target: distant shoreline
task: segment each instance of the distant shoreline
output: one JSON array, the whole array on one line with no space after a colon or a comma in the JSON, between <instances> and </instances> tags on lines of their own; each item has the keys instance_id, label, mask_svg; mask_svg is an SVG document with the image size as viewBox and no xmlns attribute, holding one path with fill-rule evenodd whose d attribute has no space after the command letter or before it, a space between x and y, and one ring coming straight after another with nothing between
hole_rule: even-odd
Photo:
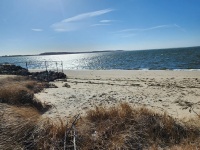
<instances>
[{"instance_id":1,"label":"distant shoreline","mask_svg":"<svg viewBox=\"0 0 200 150\"><path fill-rule=\"evenodd\" d=\"M0 56L1 57L17 57L32 56L38 56L53 55L62 55L75 54L79 54L92 53L96 53L111 52L121 52L125 50L113 50L115 51L111 50L106 50L104 51L94 51L80 52L45 52L40 54L32 55L10 55Z\"/></svg>"},{"instance_id":2,"label":"distant shoreline","mask_svg":"<svg viewBox=\"0 0 200 150\"><path fill-rule=\"evenodd\" d=\"M38 54L32 55L8 55L0 56L1 57L18 57L33 56L38 56L53 55L61 55L76 54L81 54L92 53L96 53L111 52L116 52L131 51L139 51L154 50L165 50L170 49L168 50L173 49L183 49L192 48L196 48L200 47L200 46L194 46L190 47L184 47L168 48L152 49L136 50L108 50L98 51L94 51L78 52L46 52Z\"/></svg>"}]
</instances>

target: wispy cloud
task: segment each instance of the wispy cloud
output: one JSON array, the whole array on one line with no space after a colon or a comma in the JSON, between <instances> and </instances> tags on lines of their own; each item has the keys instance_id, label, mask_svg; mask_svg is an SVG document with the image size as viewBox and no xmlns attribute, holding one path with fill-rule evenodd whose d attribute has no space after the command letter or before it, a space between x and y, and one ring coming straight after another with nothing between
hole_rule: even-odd
<instances>
[{"instance_id":1,"label":"wispy cloud","mask_svg":"<svg viewBox=\"0 0 200 150\"><path fill-rule=\"evenodd\" d=\"M160 25L152 27L146 28L130 28L117 31L113 32L110 32L113 34L119 37L124 38L130 38L140 34L140 33L145 32L151 31L155 30L162 29L162 30L172 28L173 30L173 28L177 30L180 30L184 32L186 31L180 26L176 24L168 24L166 25Z\"/></svg>"},{"instance_id":2,"label":"wispy cloud","mask_svg":"<svg viewBox=\"0 0 200 150\"><path fill-rule=\"evenodd\" d=\"M93 17L102 15L110 12L114 10L112 9L106 9L102 10L96 11L80 14L73 17L62 20L61 22L68 22L79 21L85 19L87 19Z\"/></svg>"},{"instance_id":3,"label":"wispy cloud","mask_svg":"<svg viewBox=\"0 0 200 150\"><path fill-rule=\"evenodd\" d=\"M101 23L99 24L92 24L91 27L100 26L107 26L111 24Z\"/></svg>"},{"instance_id":4,"label":"wispy cloud","mask_svg":"<svg viewBox=\"0 0 200 150\"><path fill-rule=\"evenodd\" d=\"M37 32L42 32L43 30L44 29L34 28L30 30Z\"/></svg>"},{"instance_id":5,"label":"wispy cloud","mask_svg":"<svg viewBox=\"0 0 200 150\"><path fill-rule=\"evenodd\" d=\"M111 23L115 20L100 20L99 23L93 24L92 23L91 27L100 26L106 26L111 25Z\"/></svg>"},{"instance_id":6,"label":"wispy cloud","mask_svg":"<svg viewBox=\"0 0 200 150\"><path fill-rule=\"evenodd\" d=\"M68 18L56 23L52 24L51 26L55 31L62 32L77 30L79 27L80 29L80 24L82 23L83 25L82 21L95 17L106 14L107 13L114 11L114 9L104 9L102 10L101 10L90 12L79 14L75 16Z\"/></svg>"},{"instance_id":7,"label":"wispy cloud","mask_svg":"<svg viewBox=\"0 0 200 150\"><path fill-rule=\"evenodd\" d=\"M101 20L100 23L108 23L113 22L113 20Z\"/></svg>"},{"instance_id":8,"label":"wispy cloud","mask_svg":"<svg viewBox=\"0 0 200 150\"><path fill-rule=\"evenodd\" d=\"M160 29L173 28L177 28L182 30L183 29L179 26L175 24L170 24L172 25L161 25L148 28L131 28L118 31L116 31L116 33L131 32L140 32L153 30Z\"/></svg>"}]
</instances>

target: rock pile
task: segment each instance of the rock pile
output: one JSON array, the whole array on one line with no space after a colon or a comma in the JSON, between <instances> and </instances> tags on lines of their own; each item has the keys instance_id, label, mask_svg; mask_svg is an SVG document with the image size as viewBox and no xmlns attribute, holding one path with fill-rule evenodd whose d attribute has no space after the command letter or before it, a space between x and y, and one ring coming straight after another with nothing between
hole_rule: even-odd
<instances>
[{"instance_id":1,"label":"rock pile","mask_svg":"<svg viewBox=\"0 0 200 150\"><path fill-rule=\"evenodd\" d=\"M42 72L37 72L31 73L31 78L41 81L53 81L57 79L65 79L66 77L66 75L65 74L61 72L48 71L44 71Z\"/></svg>"},{"instance_id":2,"label":"rock pile","mask_svg":"<svg viewBox=\"0 0 200 150\"><path fill-rule=\"evenodd\" d=\"M25 76L30 75L30 74L27 69L20 67L22 66L18 66L11 64L0 64L0 74L4 74L15 75L21 75Z\"/></svg>"},{"instance_id":3,"label":"rock pile","mask_svg":"<svg viewBox=\"0 0 200 150\"><path fill-rule=\"evenodd\" d=\"M32 72L32 73L27 70L27 69L20 67L22 66L18 66L11 64L0 64L0 74L17 75L29 76L30 78L35 79L41 81L53 81L57 79L66 79L66 75L64 73L60 72L48 71L36 72Z\"/></svg>"}]
</instances>

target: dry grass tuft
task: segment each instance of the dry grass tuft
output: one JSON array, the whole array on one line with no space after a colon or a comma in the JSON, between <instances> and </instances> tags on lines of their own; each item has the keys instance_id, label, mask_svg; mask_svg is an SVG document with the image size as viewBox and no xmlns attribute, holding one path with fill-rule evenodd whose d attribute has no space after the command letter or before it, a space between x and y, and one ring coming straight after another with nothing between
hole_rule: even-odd
<instances>
[{"instance_id":1,"label":"dry grass tuft","mask_svg":"<svg viewBox=\"0 0 200 150\"><path fill-rule=\"evenodd\" d=\"M67 122L65 122L61 119L56 120L52 120L48 118L42 118L40 113L35 109L31 107L18 107L5 104L0 104L0 110L1 108L0 115L0 149L40 149L44 150L55 149L63 149L64 145L65 140L66 141L66 145L72 145L71 141L72 139L70 131L65 137L65 133L69 128Z\"/></svg>"},{"instance_id":2,"label":"dry grass tuft","mask_svg":"<svg viewBox=\"0 0 200 150\"><path fill-rule=\"evenodd\" d=\"M32 144L33 145L31 148L47 150L52 149L63 149L64 146L65 136L65 132L67 129L68 128L66 123L62 122L64 121L60 119L56 121L54 119L54 121L48 118L49 119L44 119L39 122L37 126L33 132L34 137L35 137ZM66 135L67 140L66 138L67 143L66 143L67 145L70 141L69 134L67 137Z\"/></svg>"},{"instance_id":3,"label":"dry grass tuft","mask_svg":"<svg viewBox=\"0 0 200 150\"><path fill-rule=\"evenodd\" d=\"M160 147L170 147L174 145L178 144L187 139L189 140L193 140L196 138L200 138L199 131L197 127L185 125L177 121L169 116L165 114L161 115L151 111L145 108L131 108L127 103L123 103L117 107L113 107L108 109L97 106L95 110L90 110L87 114L81 121L78 127L79 134L80 136L79 141L79 145L81 149L143 149L151 146L152 145L157 145Z\"/></svg>"},{"instance_id":4,"label":"dry grass tuft","mask_svg":"<svg viewBox=\"0 0 200 150\"><path fill-rule=\"evenodd\" d=\"M43 111L47 110L49 106L46 106L34 98L34 93L36 93L47 87L48 83L43 83L31 80L30 81L27 77L23 77L17 76L15 77L10 77L3 80L0 80L0 103L7 103L7 104L20 106L24 105L28 105L34 107L36 107L38 110Z\"/></svg>"},{"instance_id":5,"label":"dry grass tuft","mask_svg":"<svg viewBox=\"0 0 200 150\"><path fill-rule=\"evenodd\" d=\"M12 106L5 104L0 104L0 132L0 149L21 149L27 144L26 141L27 139L31 134L35 127L37 123L40 118L40 113L36 109L29 107L20 107Z\"/></svg>"},{"instance_id":6,"label":"dry grass tuft","mask_svg":"<svg viewBox=\"0 0 200 150\"><path fill-rule=\"evenodd\" d=\"M26 88L34 93L37 93L41 91L45 88L48 88L49 87L49 83L45 82L39 82L35 80L29 79L28 77L20 76L14 76L12 77L8 77L5 79L0 80L0 86L3 86L10 85L14 84L22 86Z\"/></svg>"}]
</instances>

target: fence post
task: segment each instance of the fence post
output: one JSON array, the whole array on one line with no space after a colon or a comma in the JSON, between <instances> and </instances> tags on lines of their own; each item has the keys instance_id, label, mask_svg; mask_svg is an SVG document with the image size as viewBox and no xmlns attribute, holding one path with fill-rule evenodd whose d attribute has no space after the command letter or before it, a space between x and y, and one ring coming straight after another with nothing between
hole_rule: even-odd
<instances>
[{"instance_id":1,"label":"fence post","mask_svg":"<svg viewBox=\"0 0 200 150\"><path fill-rule=\"evenodd\" d=\"M45 60L45 65L46 71L48 71L47 68L47 64Z\"/></svg>"},{"instance_id":2,"label":"fence post","mask_svg":"<svg viewBox=\"0 0 200 150\"><path fill-rule=\"evenodd\" d=\"M62 69L62 74L63 72L63 61L61 61Z\"/></svg>"},{"instance_id":3,"label":"fence post","mask_svg":"<svg viewBox=\"0 0 200 150\"><path fill-rule=\"evenodd\" d=\"M58 69L57 62L56 60L56 65L57 71L58 73Z\"/></svg>"},{"instance_id":4,"label":"fence post","mask_svg":"<svg viewBox=\"0 0 200 150\"><path fill-rule=\"evenodd\" d=\"M26 67L28 71L28 63L26 61Z\"/></svg>"},{"instance_id":5,"label":"fence post","mask_svg":"<svg viewBox=\"0 0 200 150\"><path fill-rule=\"evenodd\" d=\"M47 62L45 60L45 64L47 76L47 81L49 81L49 77L47 67Z\"/></svg>"}]
</instances>

